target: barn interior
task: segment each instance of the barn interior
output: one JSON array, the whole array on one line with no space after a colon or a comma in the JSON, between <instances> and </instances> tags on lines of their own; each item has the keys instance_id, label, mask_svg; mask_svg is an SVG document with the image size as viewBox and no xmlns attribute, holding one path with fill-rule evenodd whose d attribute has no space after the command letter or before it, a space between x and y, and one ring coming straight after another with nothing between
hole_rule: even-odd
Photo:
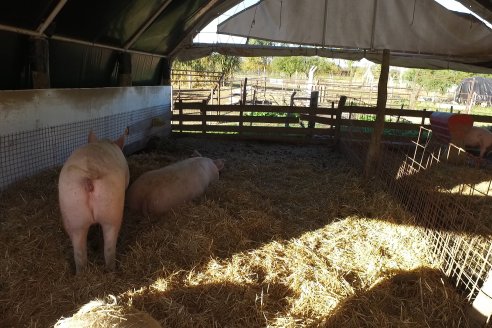
<instances>
[{"instance_id":1,"label":"barn interior","mask_svg":"<svg viewBox=\"0 0 492 328\"><path fill-rule=\"evenodd\" d=\"M193 36L216 17L241 1L237 0L139 0L135 1L27 0L0 4L0 67L0 250L0 327L103 327L138 320L141 327L463 327L486 326L492 313L491 282L491 212L492 180L490 160L481 161L452 142L452 115L436 118L431 112L385 108L385 74L390 64L408 67L454 69L486 73L492 72L492 31L475 17L447 12L429 0L409 4L402 0L387 8L384 2L374 0L359 10L372 13L360 28L370 31L367 44L351 39L353 20L340 21L358 2L322 1L310 8L325 8L319 21L322 41L281 40L307 47L192 44ZM126 210L117 248L117 270L105 271L101 231L96 225L89 235L89 269L75 276L72 247L61 223L57 185L61 167L73 150L86 143L91 128L99 137L115 139L126 130L128 134L124 150L130 169L130 183L145 172L188 158L196 149L205 157L226 159L218 182L211 185L204 196L160 216L146 216ZM171 76L173 60L203 57L213 52L240 56L291 55L321 56L354 60L367 58L382 65L376 108L352 105L343 96L329 108L317 107L315 98L308 107L214 106L203 103L174 103ZM243 26L235 20L257 11L265 16L282 2L264 0L218 27L224 30ZM246 29L227 33L280 42L275 35L253 34L276 30L258 15L256 30L246 23ZM492 5L487 0L461 0L484 19L492 22ZM429 33L403 46L393 42L406 39L382 23L401 24L401 33ZM246 113L269 111L291 113L298 116L252 118ZM385 117L414 116L420 123L385 122ZM444 39L439 48L417 40L430 42L435 32ZM379 44L375 26L390 32ZM375 116L368 126L358 120L358 114ZM380 12L389 17L407 17L410 21L388 22ZM296 9L296 1L282 1L285 11ZM219 126L211 123L220 120L235 122L235 126ZM474 122L492 123L490 117L474 116ZM428 15L441 18L425 23L419 20ZM259 126L255 123L281 123L282 127ZM399 132L390 136L382 133L385 127ZM408 138L406 130L417 130L417 137ZM286 19L283 26L300 30ZM291 126L303 119L303 129Z\"/></svg>"}]
</instances>

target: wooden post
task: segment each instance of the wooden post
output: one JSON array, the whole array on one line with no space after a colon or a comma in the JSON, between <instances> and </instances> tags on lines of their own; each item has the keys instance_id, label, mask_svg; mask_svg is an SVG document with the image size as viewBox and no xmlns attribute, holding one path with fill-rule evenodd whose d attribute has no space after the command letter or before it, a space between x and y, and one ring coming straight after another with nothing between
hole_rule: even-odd
<instances>
[{"instance_id":1,"label":"wooden post","mask_svg":"<svg viewBox=\"0 0 492 328\"><path fill-rule=\"evenodd\" d=\"M243 114L244 116L243 107L244 106L246 105L240 104L240 107L241 109L239 113L240 118L239 119L239 125L240 129L239 130L239 134L243 133L242 132L243 122Z\"/></svg>"},{"instance_id":2,"label":"wooden post","mask_svg":"<svg viewBox=\"0 0 492 328\"><path fill-rule=\"evenodd\" d=\"M293 91L292 95L291 93L290 102L290 107L293 107L294 105L294 98L296 94L296 91ZM287 118L292 117L293 117L294 113L290 112L288 112L286 116ZM289 127L289 123L288 120L285 124L285 127Z\"/></svg>"},{"instance_id":3,"label":"wooden post","mask_svg":"<svg viewBox=\"0 0 492 328\"><path fill-rule=\"evenodd\" d=\"M207 113L206 107L207 105L207 100L202 100L202 104L200 108L200 112L202 116L202 134L206 134L206 117L205 117Z\"/></svg>"},{"instance_id":4,"label":"wooden post","mask_svg":"<svg viewBox=\"0 0 492 328\"><path fill-rule=\"evenodd\" d=\"M334 140L335 146L339 146L341 133L341 122L343 109L345 105L347 98L346 96L341 96L338 103L338 107L336 111L336 120L335 127Z\"/></svg>"},{"instance_id":5,"label":"wooden post","mask_svg":"<svg viewBox=\"0 0 492 328\"><path fill-rule=\"evenodd\" d=\"M423 109L422 116L421 125L423 126L425 123L426 113L426 109Z\"/></svg>"},{"instance_id":6,"label":"wooden post","mask_svg":"<svg viewBox=\"0 0 492 328\"><path fill-rule=\"evenodd\" d=\"M471 110L473 99L474 90L475 78L473 78L472 81L469 94L468 95L466 103L467 103L466 110L467 110L467 114L470 114L471 112Z\"/></svg>"},{"instance_id":7,"label":"wooden post","mask_svg":"<svg viewBox=\"0 0 492 328\"><path fill-rule=\"evenodd\" d=\"M365 178L369 178L374 175L379 162L381 147L381 141L384 128L386 107L387 95L387 87L389 72L390 60L390 51L387 49L383 49L383 57L380 76L378 86L378 93L376 111L376 119L374 123L374 128L372 133L368 151L365 165L364 174Z\"/></svg>"},{"instance_id":8,"label":"wooden post","mask_svg":"<svg viewBox=\"0 0 492 328\"><path fill-rule=\"evenodd\" d=\"M131 86L132 84L132 69L131 54L127 52L123 52L119 54L118 59L118 71L117 82L118 86Z\"/></svg>"},{"instance_id":9,"label":"wooden post","mask_svg":"<svg viewBox=\"0 0 492 328\"><path fill-rule=\"evenodd\" d=\"M217 97L217 104L220 105L221 103L221 83L219 83Z\"/></svg>"},{"instance_id":10,"label":"wooden post","mask_svg":"<svg viewBox=\"0 0 492 328\"><path fill-rule=\"evenodd\" d=\"M313 118L315 117L315 114L313 112L318 106L318 99L319 91L313 91L311 92L310 101L310 105L309 103L310 111L310 117ZM315 124L314 120L313 121L309 121L308 126L308 128L312 129L315 128Z\"/></svg>"},{"instance_id":11,"label":"wooden post","mask_svg":"<svg viewBox=\"0 0 492 328\"><path fill-rule=\"evenodd\" d=\"M33 37L29 39L29 61L31 68L30 74L33 89L46 89L50 88L49 60L49 43L47 39L38 37Z\"/></svg>"},{"instance_id":12,"label":"wooden post","mask_svg":"<svg viewBox=\"0 0 492 328\"><path fill-rule=\"evenodd\" d=\"M486 323L492 315L492 271L489 271L488 275L473 303L471 308L468 311L468 315L472 322L473 326L480 327L484 327Z\"/></svg>"},{"instance_id":13,"label":"wooden post","mask_svg":"<svg viewBox=\"0 0 492 328\"><path fill-rule=\"evenodd\" d=\"M162 75L161 84L164 85L171 85L171 66L170 62L167 58L163 58L161 59L162 71Z\"/></svg>"},{"instance_id":14,"label":"wooden post","mask_svg":"<svg viewBox=\"0 0 492 328\"><path fill-rule=\"evenodd\" d=\"M178 104L179 106L179 111L178 111L180 118L179 125L180 123L180 132L183 132L182 125L183 127L183 101L184 100L180 99Z\"/></svg>"},{"instance_id":15,"label":"wooden post","mask_svg":"<svg viewBox=\"0 0 492 328\"><path fill-rule=\"evenodd\" d=\"M244 81L242 97L242 105L246 105L247 93L247 80L249 79L245 78Z\"/></svg>"}]
</instances>

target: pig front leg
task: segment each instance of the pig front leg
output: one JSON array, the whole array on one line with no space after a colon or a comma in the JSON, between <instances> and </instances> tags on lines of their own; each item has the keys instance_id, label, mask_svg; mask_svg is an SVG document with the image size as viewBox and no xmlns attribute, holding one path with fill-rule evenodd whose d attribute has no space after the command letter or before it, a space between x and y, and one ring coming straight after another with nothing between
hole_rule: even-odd
<instances>
[{"instance_id":1,"label":"pig front leg","mask_svg":"<svg viewBox=\"0 0 492 328\"><path fill-rule=\"evenodd\" d=\"M114 271L116 267L116 248L118 235L120 227L119 225L111 224L107 223L105 224L101 224L103 230L104 242L104 254L106 266L109 270Z\"/></svg>"}]
</instances>

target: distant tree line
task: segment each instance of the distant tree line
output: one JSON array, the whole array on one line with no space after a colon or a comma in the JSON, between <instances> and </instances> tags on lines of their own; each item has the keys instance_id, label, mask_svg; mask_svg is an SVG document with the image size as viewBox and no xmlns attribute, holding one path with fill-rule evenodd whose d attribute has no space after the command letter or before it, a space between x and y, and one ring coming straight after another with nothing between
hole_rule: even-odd
<instances>
[{"instance_id":1,"label":"distant tree line","mask_svg":"<svg viewBox=\"0 0 492 328\"><path fill-rule=\"evenodd\" d=\"M267 76L274 75L292 77L294 74L300 78L307 78L310 68L314 66L317 68L316 72L316 76L335 76L339 75L343 72L351 78L362 76L367 68L353 66L353 62L349 61L348 67L342 68L331 59L319 57L303 57L299 56L279 57L244 57L228 56L215 53L207 57L196 60L184 62L175 61L173 65L173 69L185 69L197 71L208 71L223 72L227 78L236 73L246 73ZM416 90L417 97L421 90L443 94L451 87L457 85L465 78L477 76L492 78L492 74L479 74L466 72L447 70L407 69L401 78L412 88ZM380 65L374 65L370 68L375 79L378 79L380 72ZM259 40L251 40L251 44L266 45L270 45L273 43ZM392 78L397 78L394 72Z\"/></svg>"}]
</instances>

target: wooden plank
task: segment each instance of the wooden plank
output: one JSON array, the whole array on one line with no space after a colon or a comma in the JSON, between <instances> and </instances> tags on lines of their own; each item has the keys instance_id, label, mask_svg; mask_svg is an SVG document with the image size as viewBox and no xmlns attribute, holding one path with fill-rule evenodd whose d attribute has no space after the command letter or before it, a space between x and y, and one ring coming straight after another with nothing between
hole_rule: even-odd
<instances>
[{"instance_id":1,"label":"wooden plank","mask_svg":"<svg viewBox=\"0 0 492 328\"><path fill-rule=\"evenodd\" d=\"M320 138L305 138L305 136L289 135L278 136L261 134L256 135L254 134L235 134L213 133L209 133L205 135L194 133L183 132L185 133L177 133L176 136L179 137L183 136L186 137L190 137L207 138L214 139L246 141L259 141L278 142L282 143L305 144L333 144L333 139L327 136Z\"/></svg>"},{"instance_id":2,"label":"wooden plank","mask_svg":"<svg viewBox=\"0 0 492 328\"><path fill-rule=\"evenodd\" d=\"M310 129L308 128L280 127L246 126L239 127L241 126L225 125L208 125L207 128L207 132L223 132L246 133L271 134L282 134L305 135L332 135L332 130L328 128L325 129L321 128ZM201 125L173 125L172 128L175 131L201 131Z\"/></svg>"},{"instance_id":3,"label":"wooden plank","mask_svg":"<svg viewBox=\"0 0 492 328\"><path fill-rule=\"evenodd\" d=\"M172 115L172 121L189 122L201 122L204 120L208 122L237 122L237 123L241 121L245 123L276 123L280 124L289 123L299 123L299 119L295 117L281 117L259 116L251 116L229 115L212 115L208 114L204 116L200 114L194 115L190 115L186 114L180 115Z\"/></svg>"},{"instance_id":4,"label":"wooden plank","mask_svg":"<svg viewBox=\"0 0 492 328\"><path fill-rule=\"evenodd\" d=\"M326 114L330 114L332 110L331 108L324 108L320 107L311 111L309 107L287 106L281 106L259 105L248 105L244 106L240 105L207 105L206 111L229 112L261 112L284 113L301 113ZM174 107L176 110L183 109L201 109L201 103L193 102L186 103L175 103Z\"/></svg>"},{"instance_id":5,"label":"wooden plank","mask_svg":"<svg viewBox=\"0 0 492 328\"><path fill-rule=\"evenodd\" d=\"M409 130L417 130L419 129L421 125L419 124L408 123L392 122L385 122L385 129ZM351 120L349 119L342 119L341 122L341 126L367 127L374 127L374 121ZM432 127L428 124L423 126L430 129Z\"/></svg>"},{"instance_id":6,"label":"wooden plank","mask_svg":"<svg viewBox=\"0 0 492 328\"><path fill-rule=\"evenodd\" d=\"M386 108L386 115L396 116L421 117L424 115L428 119L433 112L426 112L423 115L423 111L419 110L400 109L394 108ZM366 114L376 114L376 107L350 106L345 106L343 112L353 113Z\"/></svg>"},{"instance_id":7,"label":"wooden plank","mask_svg":"<svg viewBox=\"0 0 492 328\"><path fill-rule=\"evenodd\" d=\"M313 116L306 114L300 114L299 119L303 121L312 121L316 123L324 124L329 125L335 125L336 122L338 122L334 119L330 117L318 116Z\"/></svg>"}]
</instances>

